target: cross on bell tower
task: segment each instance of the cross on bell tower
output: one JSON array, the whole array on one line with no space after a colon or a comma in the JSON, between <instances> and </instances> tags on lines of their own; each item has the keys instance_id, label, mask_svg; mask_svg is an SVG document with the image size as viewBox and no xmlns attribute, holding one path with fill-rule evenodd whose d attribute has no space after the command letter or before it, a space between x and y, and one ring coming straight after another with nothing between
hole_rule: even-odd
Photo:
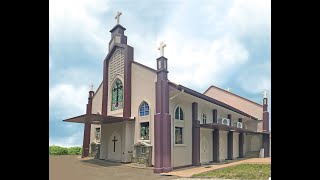
<instances>
[{"instance_id":1,"label":"cross on bell tower","mask_svg":"<svg viewBox=\"0 0 320 180\"><path fill-rule=\"evenodd\" d=\"M160 56L157 60L157 71L163 71L167 72L167 58L164 57L164 47L166 47L166 44L163 42L161 42L159 47L158 50L160 50Z\"/></svg>"},{"instance_id":2,"label":"cross on bell tower","mask_svg":"<svg viewBox=\"0 0 320 180\"><path fill-rule=\"evenodd\" d=\"M117 12L116 17L115 15L115 19L117 19L117 24L120 24L120 17L122 14L122 12Z\"/></svg>"}]
</instances>

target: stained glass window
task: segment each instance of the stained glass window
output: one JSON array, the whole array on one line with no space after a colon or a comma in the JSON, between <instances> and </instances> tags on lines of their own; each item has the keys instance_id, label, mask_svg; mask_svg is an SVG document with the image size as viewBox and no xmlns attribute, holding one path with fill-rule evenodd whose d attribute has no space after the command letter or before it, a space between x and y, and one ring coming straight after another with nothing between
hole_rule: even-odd
<instances>
[{"instance_id":1,"label":"stained glass window","mask_svg":"<svg viewBox=\"0 0 320 180\"><path fill-rule=\"evenodd\" d=\"M149 115L149 107L148 103L144 102L143 102L140 107L139 112L140 116L145 116Z\"/></svg>"},{"instance_id":2,"label":"stained glass window","mask_svg":"<svg viewBox=\"0 0 320 180\"><path fill-rule=\"evenodd\" d=\"M122 82L118 79L116 79L113 85L111 91L112 89L112 96L111 111L118 110L118 109L122 109L123 105L123 87Z\"/></svg>"},{"instance_id":3,"label":"stained glass window","mask_svg":"<svg viewBox=\"0 0 320 180\"><path fill-rule=\"evenodd\" d=\"M140 138L144 140L149 140L149 122L143 122L145 123L141 123L140 132Z\"/></svg>"},{"instance_id":4,"label":"stained glass window","mask_svg":"<svg viewBox=\"0 0 320 180\"><path fill-rule=\"evenodd\" d=\"M100 132L100 128L96 128L96 141L99 142L100 142L100 138L101 134Z\"/></svg>"},{"instance_id":5,"label":"stained glass window","mask_svg":"<svg viewBox=\"0 0 320 180\"><path fill-rule=\"evenodd\" d=\"M178 106L175 111L175 119L182 120L184 120L184 116L183 113L182 108Z\"/></svg>"},{"instance_id":6,"label":"stained glass window","mask_svg":"<svg viewBox=\"0 0 320 180\"><path fill-rule=\"evenodd\" d=\"M181 127L175 127L175 144L183 144L183 133L182 135L183 128Z\"/></svg>"}]
</instances>

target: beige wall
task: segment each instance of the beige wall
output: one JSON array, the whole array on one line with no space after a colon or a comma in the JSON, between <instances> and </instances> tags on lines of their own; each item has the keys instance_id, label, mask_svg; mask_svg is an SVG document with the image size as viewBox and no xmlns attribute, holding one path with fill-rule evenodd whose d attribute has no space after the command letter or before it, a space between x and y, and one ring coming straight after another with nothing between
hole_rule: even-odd
<instances>
[{"instance_id":1,"label":"beige wall","mask_svg":"<svg viewBox=\"0 0 320 180\"><path fill-rule=\"evenodd\" d=\"M246 152L253 151L260 151L263 146L263 143L262 134L249 134L245 136L246 148Z\"/></svg>"},{"instance_id":2,"label":"beige wall","mask_svg":"<svg viewBox=\"0 0 320 180\"><path fill-rule=\"evenodd\" d=\"M134 132L134 142L133 144L137 142L140 138L140 123L145 122L149 122L149 141L153 147L154 147L154 125L155 103L155 88L156 76L156 72L135 63L132 63L132 87L131 92L132 90L131 101L131 116L136 118L134 126L135 131ZM148 103L150 109L149 116L141 117L139 115L139 107L143 101ZM152 149L152 164L154 164L154 148Z\"/></svg>"},{"instance_id":3,"label":"beige wall","mask_svg":"<svg viewBox=\"0 0 320 180\"><path fill-rule=\"evenodd\" d=\"M225 161L227 158L228 140L227 142L228 139L227 138L228 131L220 131L219 134L220 139L219 144L219 160L221 161Z\"/></svg>"},{"instance_id":4,"label":"beige wall","mask_svg":"<svg viewBox=\"0 0 320 180\"><path fill-rule=\"evenodd\" d=\"M173 167L183 166L192 164L192 106L192 102L182 98L178 95L177 97L171 100L169 104L169 111L171 115L172 123L172 129L171 134L172 132L172 163ZM175 144L175 129L176 125L178 127L183 127L183 144ZM174 119L174 112L175 110L178 105L183 109L184 115L184 119L183 121Z\"/></svg>"},{"instance_id":5,"label":"beige wall","mask_svg":"<svg viewBox=\"0 0 320 180\"><path fill-rule=\"evenodd\" d=\"M235 159L239 157L239 133L234 133L233 136L233 158Z\"/></svg>"},{"instance_id":6,"label":"beige wall","mask_svg":"<svg viewBox=\"0 0 320 180\"><path fill-rule=\"evenodd\" d=\"M211 161L213 161L213 149L212 138L212 134L213 130L212 129L202 128L200 130L200 163L207 163Z\"/></svg>"},{"instance_id":7,"label":"beige wall","mask_svg":"<svg viewBox=\"0 0 320 180\"><path fill-rule=\"evenodd\" d=\"M129 162L130 160L129 154L128 151L133 151L133 141L134 123L132 122L123 122L119 123L105 124L104 125L102 125L101 133L102 131L101 140L100 159L107 159L118 160L122 162ZM120 159L110 157L111 152L112 154L113 147L113 143L111 140L115 134L120 136L122 137L115 137L118 141L115 143L120 143L120 147L115 151L118 152L116 155L117 158L119 154Z\"/></svg>"}]
</instances>

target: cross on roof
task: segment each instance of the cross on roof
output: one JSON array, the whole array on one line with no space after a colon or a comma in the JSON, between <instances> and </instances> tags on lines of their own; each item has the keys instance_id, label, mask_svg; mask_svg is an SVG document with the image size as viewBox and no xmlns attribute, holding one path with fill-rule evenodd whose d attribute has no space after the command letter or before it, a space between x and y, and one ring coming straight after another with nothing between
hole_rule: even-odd
<instances>
[{"instance_id":1,"label":"cross on roof","mask_svg":"<svg viewBox=\"0 0 320 180\"><path fill-rule=\"evenodd\" d=\"M93 90L93 83L91 83L90 88L92 92Z\"/></svg>"},{"instance_id":2,"label":"cross on roof","mask_svg":"<svg viewBox=\"0 0 320 180\"><path fill-rule=\"evenodd\" d=\"M164 56L164 47L166 47L166 43L165 45L162 41L160 44L160 47L157 49L160 50L160 57L163 56Z\"/></svg>"},{"instance_id":3,"label":"cross on roof","mask_svg":"<svg viewBox=\"0 0 320 180\"><path fill-rule=\"evenodd\" d=\"M121 23L120 22L120 15L122 15L122 12L117 12L116 17L115 15L115 19L117 19L117 24Z\"/></svg>"},{"instance_id":4,"label":"cross on roof","mask_svg":"<svg viewBox=\"0 0 320 180\"><path fill-rule=\"evenodd\" d=\"M262 93L264 96L264 98L267 98L267 92L268 94L267 90L263 90L265 91Z\"/></svg>"}]
</instances>

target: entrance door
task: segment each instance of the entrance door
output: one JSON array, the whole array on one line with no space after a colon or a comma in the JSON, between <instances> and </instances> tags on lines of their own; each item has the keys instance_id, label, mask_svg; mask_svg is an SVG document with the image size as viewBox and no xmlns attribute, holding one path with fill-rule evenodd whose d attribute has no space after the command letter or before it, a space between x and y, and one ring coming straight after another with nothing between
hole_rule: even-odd
<instances>
[{"instance_id":1,"label":"entrance door","mask_svg":"<svg viewBox=\"0 0 320 180\"><path fill-rule=\"evenodd\" d=\"M121 160L121 137L119 133L117 132L113 132L111 136L109 137L108 144L108 160L116 161L120 162Z\"/></svg>"}]
</instances>

